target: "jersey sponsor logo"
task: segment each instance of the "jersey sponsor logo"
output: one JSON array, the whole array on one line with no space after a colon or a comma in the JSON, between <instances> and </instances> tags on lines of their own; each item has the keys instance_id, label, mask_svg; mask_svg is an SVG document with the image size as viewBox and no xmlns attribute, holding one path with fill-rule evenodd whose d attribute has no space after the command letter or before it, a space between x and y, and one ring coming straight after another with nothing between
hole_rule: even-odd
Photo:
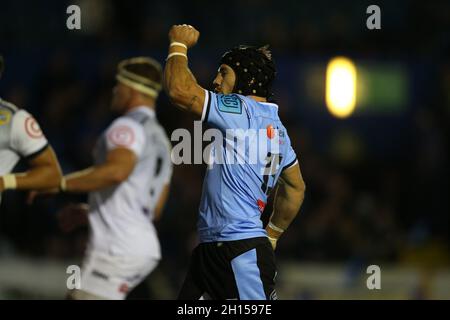
<instances>
[{"instance_id":1,"label":"jersey sponsor logo","mask_svg":"<svg viewBox=\"0 0 450 320\"><path fill-rule=\"evenodd\" d=\"M42 138L43 137L43 133L39 125L35 119L33 117L29 116L28 116L25 121L25 130L28 136L34 139Z\"/></svg>"},{"instance_id":2,"label":"jersey sponsor logo","mask_svg":"<svg viewBox=\"0 0 450 320\"><path fill-rule=\"evenodd\" d=\"M242 112L242 102L240 98L236 95L219 95L221 96L217 96L218 102L218 107L219 111L229 113L237 114L241 114Z\"/></svg>"},{"instance_id":3,"label":"jersey sponsor logo","mask_svg":"<svg viewBox=\"0 0 450 320\"><path fill-rule=\"evenodd\" d=\"M282 129L277 128L278 136L278 143L282 145L285 144L285 138L286 134L284 130Z\"/></svg>"},{"instance_id":4,"label":"jersey sponsor logo","mask_svg":"<svg viewBox=\"0 0 450 320\"><path fill-rule=\"evenodd\" d=\"M11 119L11 113L9 111L5 110L0 110L0 126L5 125L9 123Z\"/></svg>"},{"instance_id":5,"label":"jersey sponsor logo","mask_svg":"<svg viewBox=\"0 0 450 320\"><path fill-rule=\"evenodd\" d=\"M122 146L129 147L134 143L135 137L133 130L129 127L125 126L119 126L114 128L113 128L108 135L108 138L111 143L118 146Z\"/></svg>"},{"instance_id":6,"label":"jersey sponsor logo","mask_svg":"<svg viewBox=\"0 0 450 320\"><path fill-rule=\"evenodd\" d=\"M260 199L258 199L257 202L258 207L261 213L264 211L266 204L265 202Z\"/></svg>"},{"instance_id":7,"label":"jersey sponsor logo","mask_svg":"<svg viewBox=\"0 0 450 320\"><path fill-rule=\"evenodd\" d=\"M266 129L267 135L269 139L273 139L275 136L275 130L273 126L272 125L268 125Z\"/></svg>"}]
</instances>

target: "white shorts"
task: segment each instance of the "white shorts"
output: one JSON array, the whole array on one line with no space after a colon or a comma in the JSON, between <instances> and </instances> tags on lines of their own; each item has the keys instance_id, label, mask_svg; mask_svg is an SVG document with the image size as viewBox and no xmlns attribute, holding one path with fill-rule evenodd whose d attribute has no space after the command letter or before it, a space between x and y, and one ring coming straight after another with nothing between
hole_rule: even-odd
<instances>
[{"instance_id":1,"label":"white shorts","mask_svg":"<svg viewBox=\"0 0 450 320\"><path fill-rule=\"evenodd\" d=\"M85 257L81 271L81 290L86 292L106 299L119 300L123 300L131 290L141 282L154 270L158 263L159 259L147 257L115 256L97 252L90 252Z\"/></svg>"}]
</instances>

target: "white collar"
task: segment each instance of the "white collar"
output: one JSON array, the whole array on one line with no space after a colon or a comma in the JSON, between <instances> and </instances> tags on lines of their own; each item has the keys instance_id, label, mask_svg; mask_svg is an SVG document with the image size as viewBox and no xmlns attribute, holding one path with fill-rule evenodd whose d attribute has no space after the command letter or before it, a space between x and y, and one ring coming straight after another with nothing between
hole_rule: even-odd
<instances>
[{"instance_id":1,"label":"white collar","mask_svg":"<svg viewBox=\"0 0 450 320\"><path fill-rule=\"evenodd\" d=\"M274 103L268 102L259 102L259 103L271 106L273 106L278 109L278 105Z\"/></svg>"},{"instance_id":2,"label":"white collar","mask_svg":"<svg viewBox=\"0 0 450 320\"><path fill-rule=\"evenodd\" d=\"M145 113L146 114L152 118L155 118L155 111L154 109L144 105L142 105L140 106L134 107L133 109L128 112L128 113L141 112Z\"/></svg>"}]
</instances>

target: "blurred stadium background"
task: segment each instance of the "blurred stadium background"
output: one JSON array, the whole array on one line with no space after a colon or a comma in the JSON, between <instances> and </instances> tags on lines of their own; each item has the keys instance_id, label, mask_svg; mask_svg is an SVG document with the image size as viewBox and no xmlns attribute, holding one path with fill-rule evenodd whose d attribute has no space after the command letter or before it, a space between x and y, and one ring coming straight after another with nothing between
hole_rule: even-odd
<instances>
[{"instance_id":1,"label":"blurred stadium background","mask_svg":"<svg viewBox=\"0 0 450 320\"><path fill-rule=\"evenodd\" d=\"M97 136L111 120L108 109L117 61L135 55L151 55L163 63L167 50L167 34L171 24L186 23L194 25L201 33L199 44L190 51L190 64L200 83L210 88L218 66L217 62L224 50L239 44L270 45L279 71L274 92L281 114L299 156L307 188L306 199L300 214L278 245L277 256L279 267L279 298L284 299L450 299L449 166L450 74L450 1L307 1L229 0L224 2L202 1L127 1L111 0L35 1L2 1L0 12L0 52L5 56L6 70L0 85L0 95L33 113L40 122L67 173L90 165L92 148ZM54 199L40 199L31 206L25 204L26 193L7 192L0 207L0 299L63 299L66 288L66 266L80 263L87 234L86 228L64 235L58 228L54 213L68 201L83 201L83 197L60 196ZM174 299L185 273L190 252L196 243L195 224L205 166L181 165L174 170L172 193L163 218L157 225L163 250L163 259L157 270L129 298ZM344 119L332 115L326 105L326 77L328 61L337 56L347 57L357 69L355 111ZM177 127L193 129L193 119L171 107L163 94L158 101L158 116L169 134ZM66 8L71 4L79 4L82 14L82 30L69 31L66 27ZM373 264L380 266L382 289L373 291L366 288L366 267ZM366 29L366 8L372 4L380 5L382 30Z\"/></svg>"}]
</instances>

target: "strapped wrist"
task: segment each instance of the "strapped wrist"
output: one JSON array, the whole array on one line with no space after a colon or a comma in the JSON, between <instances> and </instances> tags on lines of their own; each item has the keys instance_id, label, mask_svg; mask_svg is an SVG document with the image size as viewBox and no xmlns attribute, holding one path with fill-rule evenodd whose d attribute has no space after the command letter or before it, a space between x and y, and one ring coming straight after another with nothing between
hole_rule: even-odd
<instances>
[{"instance_id":1,"label":"strapped wrist","mask_svg":"<svg viewBox=\"0 0 450 320\"><path fill-rule=\"evenodd\" d=\"M285 230L281 228L278 227L271 222L269 220L269 222L266 227L267 237L268 235L269 239L278 240L281 236Z\"/></svg>"},{"instance_id":2,"label":"strapped wrist","mask_svg":"<svg viewBox=\"0 0 450 320\"><path fill-rule=\"evenodd\" d=\"M67 188L67 182L65 177L62 177L61 179L59 188L61 192L66 192Z\"/></svg>"},{"instance_id":3,"label":"strapped wrist","mask_svg":"<svg viewBox=\"0 0 450 320\"><path fill-rule=\"evenodd\" d=\"M166 61L167 61L171 58L175 56L182 56L186 58L187 59L188 59L187 55L184 53L178 52L175 52L171 53L167 56Z\"/></svg>"},{"instance_id":4,"label":"strapped wrist","mask_svg":"<svg viewBox=\"0 0 450 320\"><path fill-rule=\"evenodd\" d=\"M13 174L7 174L2 177L3 180L4 190L13 190L17 188L17 180L15 175Z\"/></svg>"},{"instance_id":5,"label":"strapped wrist","mask_svg":"<svg viewBox=\"0 0 450 320\"><path fill-rule=\"evenodd\" d=\"M280 228L272 223L273 222L269 221L268 226L270 228L275 231L279 233L282 233L286 230L281 228Z\"/></svg>"},{"instance_id":6,"label":"strapped wrist","mask_svg":"<svg viewBox=\"0 0 450 320\"><path fill-rule=\"evenodd\" d=\"M170 43L169 47L177 46L185 48L187 51L188 47L185 44L180 42L174 41Z\"/></svg>"}]
</instances>

